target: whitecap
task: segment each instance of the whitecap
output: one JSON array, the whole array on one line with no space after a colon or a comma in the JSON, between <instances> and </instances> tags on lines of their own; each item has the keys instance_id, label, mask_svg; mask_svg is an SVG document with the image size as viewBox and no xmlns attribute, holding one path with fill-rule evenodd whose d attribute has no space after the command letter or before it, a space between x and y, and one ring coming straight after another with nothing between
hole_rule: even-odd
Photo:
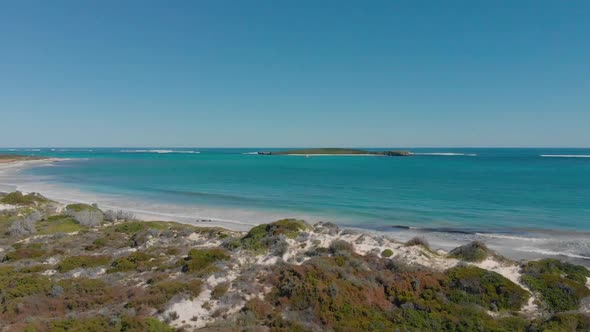
<instances>
[{"instance_id":1,"label":"whitecap","mask_svg":"<svg viewBox=\"0 0 590 332\"><path fill-rule=\"evenodd\" d=\"M543 241L548 241L548 239L540 238L525 237L519 236L501 234L481 233L476 233L474 234L480 237L490 238L503 239L509 240L526 241L534 242Z\"/></svg>"},{"instance_id":2,"label":"whitecap","mask_svg":"<svg viewBox=\"0 0 590 332\"><path fill-rule=\"evenodd\" d=\"M546 154L544 155L540 155L541 157L552 158L590 158L590 155L554 155Z\"/></svg>"},{"instance_id":3,"label":"whitecap","mask_svg":"<svg viewBox=\"0 0 590 332\"><path fill-rule=\"evenodd\" d=\"M566 256L566 257L582 259L590 260L590 257L577 254L570 251L557 251L545 249L530 247L520 247L515 249L518 251L536 253L544 255L555 256Z\"/></svg>"},{"instance_id":4,"label":"whitecap","mask_svg":"<svg viewBox=\"0 0 590 332\"><path fill-rule=\"evenodd\" d=\"M142 149L138 150L120 150L121 153L153 153L164 154L171 153L192 154L197 154L201 153L199 151L185 150L173 150L155 149L151 149L149 150L145 149Z\"/></svg>"},{"instance_id":5,"label":"whitecap","mask_svg":"<svg viewBox=\"0 0 590 332\"><path fill-rule=\"evenodd\" d=\"M477 156L477 154L462 153L442 152L433 152L431 153L412 153L412 155L416 155L433 156Z\"/></svg>"}]
</instances>

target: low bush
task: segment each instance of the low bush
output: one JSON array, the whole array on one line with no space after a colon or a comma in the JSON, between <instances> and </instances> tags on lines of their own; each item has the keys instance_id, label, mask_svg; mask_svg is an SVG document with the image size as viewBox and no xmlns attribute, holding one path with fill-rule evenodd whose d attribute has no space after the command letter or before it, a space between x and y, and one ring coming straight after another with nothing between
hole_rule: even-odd
<instances>
[{"instance_id":1,"label":"low bush","mask_svg":"<svg viewBox=\"0 0 590 332\"><path fill-rule=\"evenodd\" d=\"M108 241L105 237L100 237L93 241L92 244L86 246L84 250L91 251L97 250L103 248L107 245Z\"/></svg>"},{"instance_id":2,"label":"low bush","mask_svg":"<svg viewBox=\"0 0 590 332\"><path fill-rule=\"evenodd\" d=\"M51 287L51 281L46 277L33 274L2 271L4 272L0 276L0 297L2 300L0 303L0 309L2 305L8 305L12 299L19 298L39 294L47 294Z\"/></svg>"},{"instance_id":3,"label":"low bush","mask_svg":"<svg viewBox=\"0 0 590 332\"><path fill-rule=\"evenodd\" d=\"M342 240L335 240L330 244L329 249L330 253L337 255L344 253L349 253L354 251L353 245L346 241Z\"/></svg>"},{"instance_id":4,"label":"low bush","mask_svg":"<svg viewBox=\"0 0 590 332\"><path fill-rule=\"evenodd\" d=\"M46 257L50 254L45 250L34 248L30 248L20 248L13 251L9 252L4 256L3 261L8 262L26 259L37 259L41 258Z\"/></svg>"},{"instance_id":5,"label":"low bush","mask_svg":"<svg viewBox=\"0 0 590 332\"><path fill-rule=\"evenodd\" d=\"M522 266L522 281L533 291L540 293L542 299L549 309L553 311L561 311L574 310L579 307L581 299L590 296L590 289L586 286L587 278L590 277L590 271L583 267L564 262L554 259L544 259L544 260L528 262Z\"/></svg>"},{"instance_id":6,"label":"low bush","mask_svg":"<svg viewBox=\"0 0 590 332\"><path fill-rule=\"evenodd\" d=\"M74 278L72 279L66 279L59 281L57 287L61 288L61 291L57 288L51 291L57 291L55 296L63 298L63 302L69 310L76 311L90 310L96 308L100 308L107 304L120 303L126 300L126 294L118 284L110 284L99 279L81 278Z\"/></svg>"},{"instance_id":7,"label":"low bush","mask_svg":"<svg viewBox=\"0 0 590 332\"><path fill-rule=\"evenodd\" d=\"M26 195L19 191L16 191L11 193L6 194L4 197L0 198L0 203L14 205L28 206L52 202L52 201L37 193L30 193Z\"/></svg>"},{"instance_id":8,"label":"low bush","mask_svg":"<svg viewBox=\"0 0 590 332\"><path fill-rule=\"evenodd\" d=\"M423 237L414 237L406 242L405 245L406 246L408 247L413 246L421 246L428 249L430 248L429 245L428 241Z\"/></svg>"},{"instance_id":9,"label":"low bush","mask_svg":"<svg viewBox=\"0 0 590 332\"><path fill-rule=\"evenodd\" d=\"M214 287L212 291L211 296L214 299L220 299L222 296L226 294L229 288L229 283L225 282L224 283L220 283Z\"/></svg>"},{"instance_id":10,"label":"low bush","mask_svg":"<svg viewBox=\"0 0 590 332\"><path fill-rule=\"evenodd\" d=\"M60 320L54 320L49 322L46 328L53 332L80 332L84 331L95 332L171 332L175 330L165 323L151 317L139 317L125 316L115 319L108 317L99 316L88 318L75 318Z\"/></svg>"},{"instance_id":11,"label":"low bush","mask_svg":"<svg viewBox=\"0 0 590 332\"><path fill-rule=\"evenodd\" d=\"M386 249L382 251L381 256L388 258L389 257L393 256L393 251L390 249Z\"/></svg>"},{"instance_id":12,"label":"low bush","mask_svg":"<svg viewBox=\"0 0 590 332\"><path fill-rule=\"evenodd\" d=\"M484 260L489 256L490 252L487 246L482 242L478 241L474 241L470 243L453 249L450 253L450 257L458 259L469 262L480 262Z\"/></svg>"},{"instance_id":13,"label":"low bush","mask_svg":"<svg viewBox=\"0 0 590 332\"><path fill-rule=\"evenodd\" d=\"M127 256L118 258L112 263L110 268L107 271L107 273L111 273L129 271L134 270L139 272L148 270L153 266L155 266L155 261L151 261L154 257L150 255L143 252L135 252Z\"/></svg>"},{"instance_id":14,"label":"low bush","mask_svg":"<svg viewBox=\"0 0 590 332\"><path fill-rule=\"evenodd\" d=\"M304 222L305 221L292 219L284 219L268 224L262 224L252 228L243 238L227 242L225 246L230 249L240 249L251 250L257 253L262 253L268 251L268 249L283 241L283 237L292 239L296 238L299 233L311 227Z\"/></svg>"},{"instance_id":15,"label":"low bush","mask_svg":"<svg viewBox=\"0 0 590 332\"><path fill-rule=\"evenodd\" d=\"M205 272L215 263L221 261L230 259L230 257L225 250L217 248L210 249L191 249L189 252L182 269L186 272Z\"/></svg>"},{"instance_id":16,"label":"low bush","mask_svg":"<svg viewBox=\"0 0 590 332\"><path fill-rule=\"evenodd\" d=\"M547 320L540 319L533 322L529 330L532 332L545 331L550 332L583 331L590 331L590 315L578 313L570 313L566 314L557 314L551 317Z\"/></svg>"},{"instance_id":17,"label":"low bush","mask_svg":"<svg viewBox=\"0 0 590 332\"><path fill-rule=\"evenodd\" d=\"M64 273L78 268L89 268L101 266L106 265L110 262L110 257L101 255L82 255L78 256L70 256L65 258L58 264L57 269L60 273Z\"/></svg>"},{"instance_id":18,"label":"low bush","mask_svg":"<svg viewBox=\"0 0 590 332\"><path fill-rule=\"evenodd\" d=\"M70 204L65 207L65 210L66 214L84 211L100 211L97 206L93 205L86 204L80 203L76 203L74 204Z\"/></svg>"},{"instance_id":19,"label":"low bush","mask_svg":"<svg viewBox=\"0 0 590 332\"><path fill-rule=\"evenodd\" d=\"M166 304L175 296L184 294L192 298L198 296L202 289L202 281L195 279L184 282L175 280L167 280L154 283L133 299L131 305L135 307L143 307L145 306L154 308L161 312L164 310Z\"/></svg>"},{"instance_id":20,"label":"low bush","mask_svg":"<svg viewBox=\"0 0 590 332\"><path fill-rule=\"evenodd\" d=\"M159 222L147 221L128 221L115 226L113 226L115 232L123 233L128 235L132 235L138 232L147 230L151 228L152 229L161 230L168 229L172 223Z\"/></svg>"},{"instance_id":21,"label":"low bush","mask_svg":"<svg viewBox=\"0 0 590 332\"><path fill-rule=\"evenodd\" d=\"M519 310L526 302L531 295L519 286L497 273L472 266L468 267L456 267L448 271L448 286L451 288L450 299L457 303L476 303L485 307L490 310L497 311L502 309Z\"/></svg>"},{"instance_id":22,"label":"low bush","mask_svg":"<svg viewBox=\"0 0 590 332\"><path fill-rule=\"evenodd\" d=\"M37 233L40 234L46 234L67 233L78 232L87 229L86 227L81 225L71 217L60 215L56 216L52 216L44 220L40 221L36 223Z\"/></svg>"}]
</instances>

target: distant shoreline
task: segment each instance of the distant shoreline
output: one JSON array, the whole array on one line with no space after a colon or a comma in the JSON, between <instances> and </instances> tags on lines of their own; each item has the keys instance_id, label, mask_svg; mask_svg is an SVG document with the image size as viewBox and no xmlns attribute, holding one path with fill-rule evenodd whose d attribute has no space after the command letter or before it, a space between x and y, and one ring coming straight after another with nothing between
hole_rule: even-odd
<instances>
[{"instance_id":1,"label":"distant shoreline","mask_svg":"<svg viewBox=\"0 0 590 332\"><path fill-rule=\"evenodd\" d=\"M26 156L14 154L0 154L0 164L7 164L22 161L37 161L41 160L54 159L52 158L40 156Z\"/></svg>"}]
</instances>

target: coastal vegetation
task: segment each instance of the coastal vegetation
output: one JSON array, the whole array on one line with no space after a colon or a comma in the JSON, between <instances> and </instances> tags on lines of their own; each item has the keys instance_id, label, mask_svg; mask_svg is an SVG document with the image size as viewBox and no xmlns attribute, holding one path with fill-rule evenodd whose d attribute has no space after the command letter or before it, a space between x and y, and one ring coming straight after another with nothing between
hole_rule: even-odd
<instances>
[{"instance_id":1,"label":"coastal vegetation","mask_svg":"<svg viewBox=\"0 0 590 332\"><path fill-rule=\"evenodd\" d=\"M9 163L21 161L39 160L46 159L45 157L24 155L10 154L0 153L0 164L5 163Z\"/></svg>"},{"instance_id":2,"label":"coastal vegetation","mask_svg":"<svg viewBox=\"0 0 590 332\"><path fill-rule=\"evenodd\" d=\"M469 262L480 262L489 257L490 251L484 242L475 241L468 244L458 247L454 249L450 252L450 257L458 259Z\"/></svg>"},{"instance_id":3,"label":"coastal vegetation","mask_svg":"<svg viewBox=\"0 0 590 332\"><path fill-rule=\"evenodd\" d=\"M40 204L52 202L50 200L36 193L30 193L26 195L19 191L15 191L4 195L0 200L0 203L12 205L24 206L28 206Z\"/></svg>"},{"instance_id":4,"label":"coastal vegetation","mask_svg":"<svg viewBox=\"0 0 590 332\"><path fill-rule=\"evenodd\" d=\"M260 254L274 248L279 248L285 245L285 239L287 238L294 239L300 233L311 227L308 224L301 220L289 219L284 219L268 224L262 224L254 227L242 238L231 241L226 244L226 247L233 250L239 249L250 250Z\"/></svg>"},{"instance_id":5,"label":"coastal vegetation","mask_svg":"<svg viewBox=\"0 0 590 332\"><path fill-rule=\"evenodd\" d=\"M430 248L428 241L423 237L413 237L412 239L408 240L405 244L405 246L411 247L412 246L420 246L427 249L431 249Z\"/></svg>"},{"instance_id":6,"label":"coastal vegetation","mask_svg":"<svg viewBox=\"0 0 590 332\"><path fill-rule=\"evenodd\" d=\"M582 299L590 296L590 289L586 286L590 277L590 271L584 267L574 265L554 259L545 259L545 260L529 262L523 265L523 282L532 290L540 293L545 305L552 311L562 311L575 310L579 306Z\"/></svg>"},{"instance_id":7,"label":"coastal vegetation","mask_svg":"<svg viewBox=\"0 0 590 332\"><path fill-rule=\"evenodd\" d=\"M0 212L0 331L190 331L202 329L212 331L525 331L590 331L588 269L554 259L517 263L501 257L482 243L471 243L448 252L432 250L425 239L419 237L403 244L387 237L340 229L333 223L308 224L302 220L286 219L257 226L244 233L213 227L199 227L171 222L139 221L126 212L105 213L97 206L83 205L48 207L56 204L35 193L35 204L10 204ZM74 215L87 210L101 216L98 223L86 224ZM10 232L11 227L24 221L31 226L29 232Z\"/></svg>"},{"instance_id":8,"label":"coastal vegetation","mask_svg":"<svg viewBox=\"0 0 590 332\"><path fill-rule=\"evenodd\" d=\"M393 255L393 251L390 249L386 249L382 251L381 256L386 257L391 257Z\"/></svg>"}]
</instances>

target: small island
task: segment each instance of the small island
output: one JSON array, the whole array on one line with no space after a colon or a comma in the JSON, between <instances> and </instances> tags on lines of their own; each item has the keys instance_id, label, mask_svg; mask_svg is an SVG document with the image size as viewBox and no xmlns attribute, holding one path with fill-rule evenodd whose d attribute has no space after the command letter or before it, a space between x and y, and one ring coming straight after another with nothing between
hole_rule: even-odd
<instances>
[{"instance_id":1,"label":"small island","mask_svg":"<svg viewBox=\"0 0 590 332\"><path fill-rule=\"evenodd\" d=\"M307 156L318 155L338 155L351 156L356 155L379 156L409 156L413 155L410 151L398 150L374 151L369 151L360 149L340 148L311 148L309 149L298 149L274 152L262 151L257 153L260 155L303 155Z\"/></svg>"}]
</instances>

